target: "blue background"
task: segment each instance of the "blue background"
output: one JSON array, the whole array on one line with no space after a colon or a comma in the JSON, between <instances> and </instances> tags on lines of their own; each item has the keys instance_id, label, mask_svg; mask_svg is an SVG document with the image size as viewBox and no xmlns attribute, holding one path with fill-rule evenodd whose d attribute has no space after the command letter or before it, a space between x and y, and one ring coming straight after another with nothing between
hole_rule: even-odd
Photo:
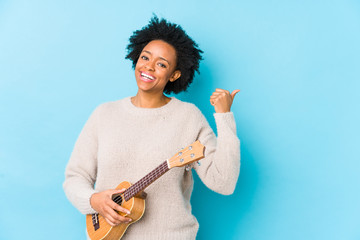
<instances>
[{"instance_id":1,"label":"blue background","mask_svg":"<svg viewBox=\"0 0 360 240\"><path fill-rule=\"evenodd\" d=\"M67 200L62 189L64 170L79 132L93 109L101 103L136 94L137 89L131 63L124 59L127 42L132 32L146 25L153 13L179 24L197 41L206 58L201 64L201 72L187 93L180 94L178 98L195 103L204 113L211 125L215 127L209 97L216 87L232 90L238 88L242 91L237 95L232 109L236 118L238 135L241 140L242 164L240 176L235 193L230 196L221 196L207 189L197 177L192 199L193 211L200 223L198 239L267 239L271 240L294 239L360 239L360 176L359 172L360 120L360 2L347 0L313 1L255 1L189 1L93 1L0 0L0 162L0 239L85 239L85 219Z\"/></svg>"}]
</instances>

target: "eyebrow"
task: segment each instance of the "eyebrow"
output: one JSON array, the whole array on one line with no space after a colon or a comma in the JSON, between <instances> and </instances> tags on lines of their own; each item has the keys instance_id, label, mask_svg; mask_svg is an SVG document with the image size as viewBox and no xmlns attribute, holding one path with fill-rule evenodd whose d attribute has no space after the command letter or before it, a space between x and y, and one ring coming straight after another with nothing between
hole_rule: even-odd
<instances>
[{"instance_id":1,"label":"eyebrow","mask_svg":"<svg viewBox=\"0 0 360 240\"><path fill-rule=\"evenodd\" d=\"M170 65L170 62L166 59L162 57L158 57L161 59L165 61ZM142 51L145 52L151 55L153 54L149 51L145 50Z\"/></svg>"}]
</instances>

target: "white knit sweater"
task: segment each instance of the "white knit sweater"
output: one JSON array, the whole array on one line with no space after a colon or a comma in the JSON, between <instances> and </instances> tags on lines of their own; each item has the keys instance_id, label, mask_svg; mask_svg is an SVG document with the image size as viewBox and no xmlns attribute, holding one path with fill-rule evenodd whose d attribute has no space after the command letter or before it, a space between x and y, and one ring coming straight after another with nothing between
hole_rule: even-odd
<instances>
[{"instance_id":1,"label":"white knit sweater","mask_svg":"<svg viewBox=\"0 0 360 240\"><path fill-rule=\"evenodd\" d=\"M206 147L205 158L200 161L201 165L192 164L200 178L210 189L222 194L232 194L235 188L239 173L240 165L240 142L236 135L236 128L233 113L214 113L218 134L217 138L203 115L195 105L181 101L173 97L169 103L159 108L140 108L133 105L130 96L121 100L100 105L90 116L78 138L66 169L63 187L68 198L79 211L84 214L90 214L95 212L91 207L89 199L93 193L115 188L122 181L136 182L182 148L198 140ZM149 240L156 239L195 239L199 226L196 219L191 212L190 198L193 188L193 181L192 172L182 167L171 169L147 188L146 209L142 219L130 226L122 239L127 240L145 239Z\"/></svg>"}]
</instances>

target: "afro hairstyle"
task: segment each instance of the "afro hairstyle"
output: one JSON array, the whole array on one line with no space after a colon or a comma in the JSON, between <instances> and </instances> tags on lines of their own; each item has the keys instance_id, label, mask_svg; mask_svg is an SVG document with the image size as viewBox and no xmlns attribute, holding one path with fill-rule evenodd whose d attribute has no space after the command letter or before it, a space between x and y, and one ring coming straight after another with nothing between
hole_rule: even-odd
<instances>
[{"instance_id":1,"label":"afro hairstyle","mask_svg":"<svg viewBox=\"0 0 360 240\"><path fill-rule=\"evenodd\" d=\"M199 64L202 59L201 55L203 51L199 49L197 43L194 42L179 25L171 23L164 19L159 20L157 16L153 16L148 25L139 30L133 32L133 34L129 39L129 43L127 47L127 56L124 58L131 60L133 63L134 70L138 60L138 59L144 47L153 40L161 40L173 46L176 50L177 64L175 69L181 71L181 76L174 82L168 82L164 89L165 94L175 93L176 94L180 92L185 91L192 82L194 77L195 71L199 73Z\"/></svg>"}]
</instances>

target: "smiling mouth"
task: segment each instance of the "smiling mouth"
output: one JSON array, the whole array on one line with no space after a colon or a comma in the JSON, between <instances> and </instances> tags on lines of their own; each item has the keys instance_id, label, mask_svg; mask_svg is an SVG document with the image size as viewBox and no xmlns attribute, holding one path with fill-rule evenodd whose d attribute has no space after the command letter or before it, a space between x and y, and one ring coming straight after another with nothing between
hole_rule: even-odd
<instances>
[{"instance_id":1,"label":"smiling mouth","mask_svg":"<svg viewBox=\"0 0 360 240\"><path fill-rule=\"evenodd\" d=\"M143 81L147 82L151 82L155 80L155 77L149 75L142 72L140 72L140 76Z\"/></svg>"}]
</instances>

